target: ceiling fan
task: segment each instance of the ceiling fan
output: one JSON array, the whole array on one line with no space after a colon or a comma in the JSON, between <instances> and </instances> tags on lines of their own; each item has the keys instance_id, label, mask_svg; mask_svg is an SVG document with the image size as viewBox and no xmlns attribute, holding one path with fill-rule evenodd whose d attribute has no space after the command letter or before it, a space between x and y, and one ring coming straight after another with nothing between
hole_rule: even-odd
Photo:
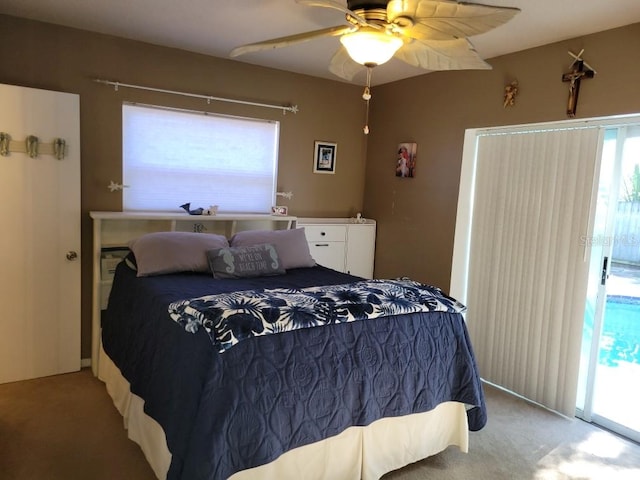
<instances>
[{"instance_id":1,"label":"ceiling fan","mask_svg":"<svg viewBox=\"0 0 640 480\"><path fill-rule=\"evenodd\" d=\"M300 4L334 9L345 13L346 24L240 46L231 51L230 56L235 57L248 53L280 48L328 36L340 37L341 46L330 61L329 70L339 77L351 81L362 65L368 67L368 85L372 67L383 64L393 57L412 65L430 71L492 68L477 53L467 37L483 33L503 24L518 13L520 9L446 0L348 0L344 2L333 0L294 0Z\"/></svg>"}]
</instances>

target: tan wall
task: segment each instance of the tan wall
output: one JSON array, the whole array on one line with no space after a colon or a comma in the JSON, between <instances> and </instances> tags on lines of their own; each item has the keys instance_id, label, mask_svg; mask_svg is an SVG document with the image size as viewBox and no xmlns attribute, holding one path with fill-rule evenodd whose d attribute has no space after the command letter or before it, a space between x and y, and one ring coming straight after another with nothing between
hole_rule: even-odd
<instances>
[{"instance_id":1,"label":"tan wall","mask_svg":"<svg viewBox=\"0 0 640 480\"><path fill-rule=\"evenodd\" d=\"M91 259L91 222L87 212L94 210L121 210L121 192L110 193L107 186L111 180L121 181L121 107L123 100L277 120L281 122L278 186L281 191L294 191L293 200L279 200L279 204L289 205L291 214L302 216L352 216L363 208L364 179L366 140L361 131L364 110L360 87L278 71L152 45L0 15L0 83L12 84L79 94L81 107L83 293L82 310L82 358L90 357ZM299 105L300 113L283 115L281 111L213 102L209 106L202 100L124 89L115 92L112 88L93 82L94 77L126 83L268 103L290 103ZM335 175L312 174L314 140L336 141L338 145Z\"/></svg>"},{"instance_id":2,"label":"tan wall","mask_svg":"<svg viewBox=\"0 0 640 480\"><path fill-rule=\"evenodd\" d=\"M133 101L279 120L281 124L278 189L294 191L294 200L281 202L288 205L292 214L303 216L350 216L359 211L378 221L376 277L408 276L448 289L449 283L464 129L565 119L568 86L559 79L572 62L566 51L585 49L585 59L599 71L594 79L583 82L577 113L579 118L640 112L640 65L635 61L640 40L640 24L554 44L490 60L493 71L439 72L373 88L370 136L361 134L363 112L361 87L247 65L241 63L0 15L0 82L80 94L81 105L83 252L91 252L89 210L120 210L121 194L107 191L109 180L121 180L121 102ZM266 102L299 104L300 114L283 116L281 112L219 103L208 106L200 100L122 89L118 92L92 81L93 77L176 90ZM313 140L338 141L337 175L312 174ZM401 179L394 176L395 152L399 142L418 142L418 161L415 179ZM82 357L90 355L91 261L87 253L83 256ZM517 78L521 88L514 108L503 108L504 85Z\"/></svg>"},{"instance_id":3,"label":"tan wall","mask_svg":"<svg viewBox=\"0 0 640 480\"><path fill-rule=\"evenodd\" d=\"M378 221L375 277L394 277L404 275L448 289L450 277L464 130L470 128L552 121L567 119L568 84L561 81L562 74L568 71L572 60L567 52L585 50L584 59L597 70L596 78L582 81L576 118L583 118L640 112L640 66L637 49L640 45L640 23L630 26L537 48L489 60L493 71L439 72L373 88L371 129L368 150L364 214ZM402 142L417 142L417 159L416 178L396 178L394 174L397 145ZM514 79L518 79L520 88L515 107L503 108L504 87Z\"/></svg>"}]
</instances>

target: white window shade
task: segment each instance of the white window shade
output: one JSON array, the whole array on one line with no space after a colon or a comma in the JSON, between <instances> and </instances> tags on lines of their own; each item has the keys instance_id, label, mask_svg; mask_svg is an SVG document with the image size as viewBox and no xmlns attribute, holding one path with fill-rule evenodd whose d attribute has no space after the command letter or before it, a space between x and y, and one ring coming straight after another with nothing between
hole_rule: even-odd
<instances>
[{"instance_id":1,"label":"white window shade","mask_svg":"<svg viewBox=\"0 0 640 480\"><path fill-rule=\"evenodd\" d=\"M123 108L123 183L129 187L123 190L123 206L126 211L173 211L189 201L191 208L219 205L219 212L242 213L269 213L275 199L279 126L277 122L125 104Z\"/></svg>"}]
</instances>

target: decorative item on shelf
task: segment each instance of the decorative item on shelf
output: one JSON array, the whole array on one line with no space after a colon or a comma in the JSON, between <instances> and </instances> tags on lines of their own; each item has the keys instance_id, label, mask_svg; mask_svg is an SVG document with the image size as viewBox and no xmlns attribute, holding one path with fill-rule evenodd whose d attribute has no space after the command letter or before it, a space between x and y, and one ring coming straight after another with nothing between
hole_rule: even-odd
<instances>
[{"instance_id":1,"label":"decorative item on shelf","mask_svg":"<svg viewBox=\"0 0 640 480\"><path fill-rule=\"evenodd\" d=\"M110 183L107 188L108 188L110 192L122 191L125 188L129 188L129 186L123 184L117 183L111 180Z\"/></svg>"},{"instance_id":2,"label":"decorative item on shelf","mask_svg":"<svg viewBox=\"0 0 640 480\"><path fill-rule=\"evenodd\" d=\"M417 143L409 143L405 142L398 145L395 174L398 177L410 178L414 177L417 157L416 153L417 151Z\"/></svg>"},{"instance_id":3,"label":"decorative item on shelf","mask_svg":"<svg viewBox=\"0 0 640 480\"><path fill-rule=\"evenodd\" d=\"M569 82L569 96L567 108L567 116L571 118L575 117L581 80L585 78L593 78L597 72L592 67L581 58L584 52L583 48L577 55L569 51L568 54L575 59L571 65L571 71L562 75L562 82Z\"/></svg>"},{"instance_id":4,"label":"decorative item on shelf","mask_svg":"<svg viewBox=\"0 0 640 480\"><path fill-rule=\"evenodd\" d=\"M504 90L505 90L504 97L504 101L503 108L514 106L516 97L518 93L518 81L514 80L509 84L505 86Z\"/></svg>"},{"instance_id":5,"label":"decorative item on shelf","mask_svg":"<svg viewBox=\"0 0 640 480\"><path fill-rule=\"evenodd\" d=\"M352 218L352 222L356 224L362 224L366 223L366 219L364 218L360 212L358 212L355 218Z\"/></svg>"},{"instance_id":6,"label":"decorative item on shelf","mask_svg":"<svg viewBox=\"0 0 640 480\"><path fill-rule=\"evenodd\" d=\"M8 156L10 151L9 145L10 147L11 138L9 134L4 132L0 132L0 155L3 156Z\"/></svg>"},{"instance_id":7,"label":"decorative item on shelf","mask_svg":"<svg viewBox=\"0 0 640 480\"><path fill-rule=\"evenodd\" d=\"M210 205L208 209L204 209L203 214L206 215L210 216L214 216L217 214L219 207L218 205Z\"/></svg>"},{"instance_id":8,"label":"decorative item on shelf","mask_svg":"<svg viewBox=\"0 0 640 480\"><path fill-rule=\"evenodd\" d=\"M200 207L191 210L191 204L188 202L179 207L183 209L190 215L199 215L214 216L218 213L219 205L210 205L207 209Z\"/></svg>"},{"instance_id":9,"label":"decorative item on shelf","mask_svg":"<svg viewBox=\"0 0 640 480\"><path fill-rule=\"evenodd\" d=\"M180 206L180 208L184 209L189 215L202 215L204 210L202 207L197 208L192 210L190 207L191 204L189 202Z\"/></svg>"},{"instance_id":10,"label":"decorative item on shelf","mask_svg":"<svg viewBox=\"0 0 640 480\"><path fill-rule=\"evenodd\" d=\"M318 173L333 174L335 173L337 149L337 143L322 141L316 141L314 149L314 167L313 172Z\"/></svg>"},{"instance_id":11,"label":"decorative item on shelf","mask_svg":"<svg viewBox=\"0 0 640 480\"><path fill-rule=\"evenodd\" d=\"M272 205L271 210L272 215L282 216L286 216L288 213L288 207L284 206L273 206Z\"/></svg>"},{"instance_id":12,"label":"decorative item on shelf","mask_svg":"<svg viewBox=\"0 0 640 480\"><path fill-rule=\"evenodd\" d=\"M26 136L25 142L26 152L30 158L36 158L38 155L38 146L39 140L37 136L33 135Z\"/></svg>"}]
</instances>

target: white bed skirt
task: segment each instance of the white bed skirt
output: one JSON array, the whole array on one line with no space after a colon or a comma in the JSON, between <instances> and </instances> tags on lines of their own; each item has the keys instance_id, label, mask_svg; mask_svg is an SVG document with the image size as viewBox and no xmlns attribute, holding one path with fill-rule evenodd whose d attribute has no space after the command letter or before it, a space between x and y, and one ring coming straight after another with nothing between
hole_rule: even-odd
<instances>
[{"instance_id":1,"label":"white bed skirt","mask_svg":"<svg viewBox=\"0 0 640 480\"><path fill-rule=\"evenodd\" d=\"M429 412L379 420L365 427L351 427L340 434L325 440L291 450L269 464L239 472L232 476L231 480L281 480L290 478L316 480L377 480L386 473L435 454L453 445L458 446L462 452L468 452L468 427L465 405L457 402L445 402ZM114 404L123 417L129 438L139 445L158 478L165 479L171 460L164 433L160 425L143 411L144 400L130 392L129 384L100 346L100 355L98 376L105 384Z\"/></svg>"}]
</instances>

